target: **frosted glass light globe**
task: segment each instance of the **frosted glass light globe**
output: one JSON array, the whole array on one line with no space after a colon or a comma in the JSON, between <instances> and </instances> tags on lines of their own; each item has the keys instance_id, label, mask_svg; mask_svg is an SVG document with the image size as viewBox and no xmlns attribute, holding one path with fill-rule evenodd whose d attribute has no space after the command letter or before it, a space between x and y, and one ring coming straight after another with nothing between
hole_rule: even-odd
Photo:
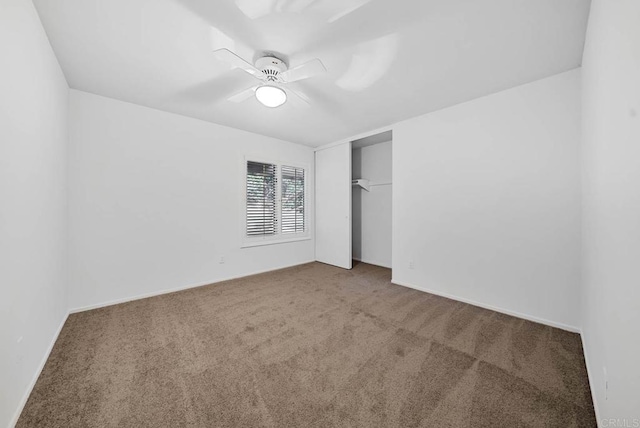
<instances>
[{"instance_id":1,"label":"frosted glass light globe","mask_svg":"<svg viewBox=\"0 0 640 428\"><path fill-rule=\"evenodd\" d=\"M255 96L259 102L268 107L274 108L280 106L286 102L287 96L284 90L278 87L269 85L265 85L257 88L255 92Z\"/></svg>"}]
</instances>

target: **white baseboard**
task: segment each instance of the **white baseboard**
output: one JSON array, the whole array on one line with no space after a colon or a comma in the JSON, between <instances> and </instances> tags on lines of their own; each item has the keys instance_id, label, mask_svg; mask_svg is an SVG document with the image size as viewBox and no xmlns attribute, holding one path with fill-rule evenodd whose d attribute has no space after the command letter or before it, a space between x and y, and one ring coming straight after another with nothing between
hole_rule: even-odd
<instances>
[{"instance_id":1,"label":"white baseboard","mask_svg":"<svg viewBox=\"0 0 640 428\"><path fill-rule=\"evenodd\" d=\"M271 272L311 263L316 260L310 260L304 262L286 265L274 268L252 272L241 275L232 276L196 284L192 284L138 295L95 304L70 309L69 313L71 314L110 306L123 303L171 293L227 281Z\"/></svg>"},{"instance_id":2,"label":"white baseboard","mask_svg":"<svg viewBox=\"0 0 640 428\"><path fill-rule=\"evenodd\" d=\"M198 284L194 284L145 294L121 299L118 299L103 303L72 309L67 312L59 326L38 368L10 422L9 427L14 427L18 420L45 365L56 342L62 329L70 314L113 305L160 295L167 294L179 291L222 282L280 270L302 265L314 262L316 260L310 260L305 262L292 264L274 268L216 280Z\"/></svg>"},{"instance_id":3,"label":"white baseboard","mask_svg":"<svg viewBox=\"0 0 640 428\"><path fill-rule=\"evenodd\" d=\"M58 338L61 331L68 317L69 313L67 313L62 320L55 333L42 359L36 372L22 398L9 424L9 427L13 427L16 425L21 414L42 371Z\"/></svg>"},{"instance_id":4,"label":"white baseboard","mask_svg":"<svg viewBox=\"0 0 640 428\"><path fill-rule=\"evenodd\" d=\"M65 323L70 314L146 298L217 283L275 271L315 262L311 259L310 261L269 269L247 274L209 282L179 287L168 290L159 291L133 297L114 300L109 302L72 309L65 315L56 332L38 368L10 422L9 427L15 426L42 371ZM507 310L445 293L440 292L398 281L392 279L391 282L398 285L414 289L491 310L531 321L536 322L580 334L595 413L598 426L600 426L599 412L595 394L595 388L593 384L584 336L581 330L576 327L543 319L514 311Z\"/></svg>"},{"instance_id":5,"label":"white baseboard","mask_svg":"<svg viewBox=\"0 0 640 428\"><path fill-rule=\"evenodd\" d=\"M429 289L424 287L397 281L392 278L391 282L398 285L414 289L447 298L476 306L505 314L530 321L546 325L564 330L575 333L581 333L581 331L578 327L572 326L557 322L548 320L534 316L502 308L483 303L453 295Z\"/></svg>"},{"instance_id":6,"label":"white baseboard","mask_svg":"<svg viewBox=\"0 0 640 428\"><path fill-rule=\"evenodd\" d=\"M593 383L593 377L591 374L591 367L589 360L584 334L580 328L544 319L515 311L508 310L457 296L428 289L425 287L417 286L392 279L392 283L432 294L491 310L513 316L519 318L535 322L579 334L581 339L591 394L593 404L594 408L597 426L601 426L600 412L598 406L595 393L596 389Z\"/></svg>"}]
</instances>

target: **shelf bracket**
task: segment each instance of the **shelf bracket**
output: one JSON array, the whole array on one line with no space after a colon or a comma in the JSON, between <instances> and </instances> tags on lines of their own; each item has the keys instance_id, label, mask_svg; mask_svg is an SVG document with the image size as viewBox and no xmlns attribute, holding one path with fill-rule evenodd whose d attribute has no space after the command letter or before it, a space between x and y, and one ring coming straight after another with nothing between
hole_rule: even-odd
<instances>
[{"instance_id":1,"label":"shelf bracket","mask_svg":"<svg viewBox=\"0 0 640 428\"><path fill-rule=\"evenodd\" d=\"M353 179L352 182L352 187L359 187L365 190L366 191L370 191L370 184L369 180L365 179Z\"/></svg>"}]
</instances>

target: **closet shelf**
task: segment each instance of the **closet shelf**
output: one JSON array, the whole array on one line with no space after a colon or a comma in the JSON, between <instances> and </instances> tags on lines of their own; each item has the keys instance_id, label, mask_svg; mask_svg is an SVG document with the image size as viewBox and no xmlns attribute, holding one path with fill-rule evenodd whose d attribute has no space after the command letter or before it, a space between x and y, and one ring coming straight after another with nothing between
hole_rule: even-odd
<instances>
[{"instance_id":1,"label":"closet shelf","mask_svg":"<svg viewBox=\"0 0 640 428\"><path fill-rule=\"evenodd\" d=\"M369 180L365 179L355 179L353 180L352 181L352 187L359 187L367 191L370 191L370 184Z\"/></svg>"}]
</instances>

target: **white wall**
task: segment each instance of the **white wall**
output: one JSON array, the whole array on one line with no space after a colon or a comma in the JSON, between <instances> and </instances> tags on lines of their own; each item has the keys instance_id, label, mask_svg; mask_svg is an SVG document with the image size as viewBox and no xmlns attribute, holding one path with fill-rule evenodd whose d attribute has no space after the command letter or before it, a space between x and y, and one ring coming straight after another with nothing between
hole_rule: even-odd
<instances>
[{"instance_id":1,"label":"white wall","mask_svg":"<svg viewBox=\"0 0 640 428\"><path fill-rule=\"evenodd\" d=\"M393 131L393 276L395 282L424 289L572 329L579 327L580 242L580 175L579 152L580 122L580 70L575 70L396 124Z\"/></svg>"},{"instance_id":2,"label":"white wall","mask_svg":"<svg viewBox=\"0 0 640 428\"><path fill-rule=\"evenodd\" d=\"M31 1L19 0L4 0L0 6L0 50L2 57L0 69L0 378L0 426L8 426L18 415L66 315L66 162L68 87Z\"/></svg>"},{"instance_id":3,"label":"white wall","mask_svg":"<svg viewBox=\"0 0 640 428\"><path fill-rule=\"evenodd\" d=\"M304 146L285 142L185 117L72 90L70 97L70 297L70 307L74 309L97 305L225 279L306 262L314 260L313 240L241 249L241 229L245 220L241 198L244 181L244 155L313 165L313 149ZM309 169L309 189L313 189L313 170ZM218 263L223 256L225 264Z\"/></svg>"},{"instance_id":4,"label":"white wall","mask_svg":"<svg viewBox=\"0 0 640 428\"><path fill-rule=\"evenodd\" d=\"M352 218L353 224L353 258L364 262L391 268L392 242L391 232L392 225L392 141L353 149L352 162L352 177L369 179L372 185L369 192L354 186L352 200L353 206Z\"/></svg>"},{"instance_id":5,"label":"white wall","mask_svg":"<svg viewBox=\"0 0 640 428\"><path fill-rule=\"evenodd\" d=\"M621 422L616 426L637 426L640 421L640 368L638 364L640 352L640 3L636 0L594 0L592 4L583 63L583 106L584 212L584 285L583 336L590 375L600 419L627 419L626 425ZM605 391L604 367L608 374L608 397ZM603 426L613 426L608 420Z\"/></svg>"}]
</instances>

